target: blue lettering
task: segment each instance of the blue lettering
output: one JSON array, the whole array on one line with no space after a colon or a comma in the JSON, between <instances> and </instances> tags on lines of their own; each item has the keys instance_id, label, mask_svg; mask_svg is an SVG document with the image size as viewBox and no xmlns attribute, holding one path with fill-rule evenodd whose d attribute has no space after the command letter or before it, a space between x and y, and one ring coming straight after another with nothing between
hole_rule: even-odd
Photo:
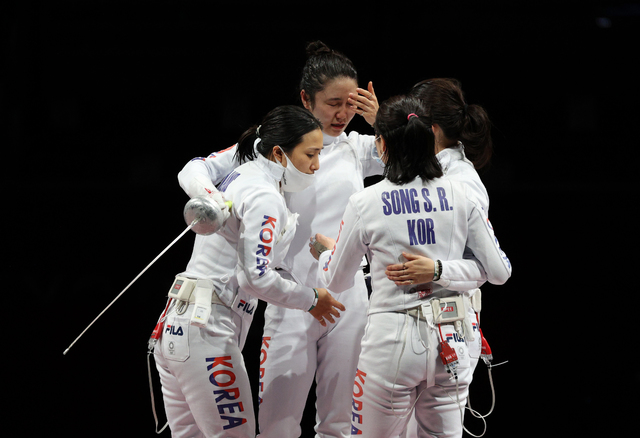
<instances>
[{"instance_id":1,"label":"blue lettering","mask_svg":"<svg viewBox=\"0 0 640 438\"><path fill-rule=\"evenodd\" d=\"M265 258L257 257L256 260L257 269L260 271L259 276L260 277L265 274L269 261L269 260Z\"/></svg>"},{"instance_id":2,"label":"blue lettering","mask_svg":"<svg viewBox=\"0 0 640 438\"><path fill-rule=\"evenodd\" d=\"M235 413L237 408L240 412L244 411L242 402L235 402L233 403L224 404L220 404L217 406L219 414L225 414L224 410L226 409L229 411L226 413Z\"/></svg>"},{"instance_id":3,"label":"blue lettering","mask_svg":"<svg viewBox=\"0 0 640 438\"><path fill-rule=\"evenodd\" d=\"M424 205L425 212L430 212L434 209L433 208L432 204L429 198L429 190L423 187L422 192L422 196L425 201L423 205Z\"/></svg>"},{"instance_id":4,"label":"blue lettering","mask_svg":"<svg viewBox=\"0 0 640 438\"><path fill-rule=\"evenodd\" d=\"M429 244L436 244L434 228L434 223L432 219L428 218L429 219L425 219L426 229L426 243Z\"/></svg>"},{"instance_id":5,"label":"blue lettering","mask_svg":"<svg viewBox=\"0 0 640 438\"><path fill-rule=\"evenodd\" d=\"M383 209L383 213L387 216L391 214L391 205L388 200L389 198L389 193L387 192L383 192L381 196L382 200L384 204Z\"/></svg>"},{"instance_id":6,"label":"blue lettering","mask_svg":"<svg viewBox=\"0 0 640 438\"><path fill-rule=\"evenodd\" d=\"M443 187L438 187L437 190L438 196L439 198L441 211L448 211L453 208L451 207L450 209L446 196L447 196L445 191Z\"/></svg>"},{"instance_id":7,"label":"blue lettering","mask_svg":"<svg viewBox=\"0 0 640 438\"><path fill-rule=\"evenodd\" d=\"M239 426L246 423L247 421L246 419L242 418L237 418L229 416L222 415L219 417L223 420L229 421L228 422L228 424L223 426L224 431L225 430Z\"/></svg>"},{"instance_id":8,"label":"blue lettering","mask_svg":"<svg viewBox=\"0 0 640 438\"><path fill-rule=\"evenodd\" d=\"M258 255L267 256L269 255L271 251L271 247L260 244L258 246L258 251L255 253ZM262 234L261 232L261 236L262 238Z\"/></svg>"},{"instance_id":9,"label":"blue lettering","mask_svg":"<svg viewBox=\"0 0 640 438\"><path fill-rule=\"evenodd\" d=\"M419 211L419 206L415 198L417 195L417 191L414 189L403 189L399 191L400 193L400 203L402 207L402 214L409 212L418 213Z\"/></svg>"},{"instance_id":10,"label":"blue lettering","mask_svg":"<svg viewBox=\"0 0 640 438\"><path fill-rule=\"evenodd\" d=\"M409 242L411 246L419 244L416 236L415 229L416 221L414 220L407 220L408 231L409 237Z\"/></svg>"},{"instance_id":11,"label":"blue lettering","mask_svg":"<svg viewBox=\"0 0 640 438\"><path fill-rule=\"evenodd\" d=\"M397 215L398 214L400 214L401 210L401 208L399 196L398 192L395 190L391 192L391 197L393 213Z\"/></svg>"},{"instance_id":12,"label":"blue lettering","mask_svg":"<svg viewBox=\"0 0 640 438\"><path fill-rule=\"evenodd\" d=\"M428 219L407 220L408 233L409 237L409 244L412 246L416 245L435 244L436 242L435 236L434 223L431 218L426 218Z\"/></svg>"},{"instance_id":13,"label":"blue lettering","mask_svg":"<svg viewBox=\"0 0 640 438\"><path fill-rule=\"evenodd\" d=\"M179 336L183 336L184 334L182 329L180 326L176 328L175 326L167 325L166 328L165 332L169 333L171 335Z\"/></svg>"}]
</instances>

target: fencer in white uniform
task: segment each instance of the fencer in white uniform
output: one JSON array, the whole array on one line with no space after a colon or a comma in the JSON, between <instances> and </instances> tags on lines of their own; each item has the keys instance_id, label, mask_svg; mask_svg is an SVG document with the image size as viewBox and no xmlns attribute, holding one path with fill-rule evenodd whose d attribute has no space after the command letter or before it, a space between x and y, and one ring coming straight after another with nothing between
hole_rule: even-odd
<instances>
[{"instance_id":1,"label":"fencer in white uniform","mask_svg":"<svg viewBox=\"0 0 640 438\"><path fill-rule=\"evenodd\" d=\"M365 325L368 293L362 270L365 260L360 256L359 268L354 274L354 283L350 291L334 295L347 309L335 324L320 327L310 315L277 306L267 305L260 359L259 395L260 399L259 422L261 437L292 438L301 436L300 424L310 388L316 379L316 437L347 437L350 433L351 391ZM320 157L320 169L315 173L316 183L304 191L284 194L290 210L299 213L297 231L279 272L285 278L292 279L302 285L313 285L317 280L317 262L308 252L309 238L318 231L334 236L350 195L364 189L364 178L382 173L384 167L373 158L374 137L353 132L346 134L344 130L357 112L372 124L378 104L371 85L367 91L357 89L357 75L349 60L320 43L312 43L308 65L303 74L301 97L304 105L323 122L324 147ZM178 176L181 185L190 196L193 181L207 179L217 184L239 164L235 158L236 145L227 149L187 163ZM350 94L359 94L357 102L349 102ZM358 109L352 108L352 103L358 105Z\"/></svg>"},{"instance_id":2,"label":"fencer in white uniform","mask_svg":"<svg viewBox=\"0 0 640 438\"><path fill-rule=\"evenodd\" d=\"M436 144L445 148L436 154L444 175L449 178L466 184L486 214L489 218L489 195L477 171L489 163L493 149L491 135L491 123L485 109L477 104L468 105L459 81L451 78L433 78L419 82L412 87L410 94L422 101L432 122ZM480 288L464 292L469 297L473 297L473 313L470 317L475 321L476 336L474 340L466 340L469 346L472 372L475 369L483 351L483 343L487 344L480 326L480 313L481 303ZM397 281L405 268L404 280L416 280L424 275L434 275L430 270L425 270L424 262L416 259L416 265L411 260L404 265L398 264L391 266L390 279ZM403 438L417 438L417 423L412 415ZM433 397L447 397L442 393L438 394L439 388L435 387L428 390ZM483 360L491 360L490 351L484 351ZM474 161L469 160L465 153L466 148ZM465 148L463 141L470 147ZM396 283L402 285L402 281Z\"/></svg>"},{"instance_id":3,"label":"fencer in white uniform","mask_svg":"<svg viewBox=\"0 0 640 438\"><path fill-rule=\"evenodd\" d=\"M206 236L197 235L192 255L185 271L177 276L171 293L180 294L187 287L193 287L192 294L170 300L161 318L161 335L155 347L156 366L159 372L167 417L173 437L254 437L256 428L251 390L241 351L259 299L307 314L317 324L326 303L344 309L323 289L315 289L283 278L273 269L281 263L295 233L297 215L287 208L281 190L296 189L313 181L312 173L318 162L317 157L322 148L322 136L319 121L300 107L287 106L274 109L264 118L261 134L249 129L239 143L253 155L256 149L260 152L225 178L219 187L226 201L232 201L231 215L218 233ZM195 195L205 194L210 183L194 180L190 186ZM301 161L308 164L305 173L295 168L295 155L310 157ZM203 297L209 305L210 315L200 316ZM326 315L328 321L334 321L330 314ZM199 318L205 321L193 324ZM290 160L288 153L294 154Z\"/></svg>"},{"instance_id":4,"label":"fencer in white uniform","mask_svg":"<svg viewBox=\"0 0 640 438\"><path fill-rule=\"evenodd\" d=\"M465 184L468 190L477 202L479 207L488 219L489 201L487 191L472 163L466 158L463 146L460 142L457 146L447 148L439 152L436 156L442 168L443 173L448 179ZM465 340L469 350L471 378L481 356L482 346L482 336L480 330L479 313L471 305L468 310L474 333L473 341L468 336ZM411 415L405 431L400 435L404 438L418 438L418 424L414 415ZM434 386L424 391L423 396L431 395L433 398L449 396L439 387ZM480 287L484 281L480 279L475 288L463 292L466 297L470 298L479 293ZM464 257L468 258L473 256L467 248ZM479 296L467 303L478 303Z\"/></svg>"},{"instance_id":5,"label":"fencer in white uniform","mask_svg":"<svg viewBox=\"0 0 640 438\"><path fill-rule=\"evenodd\" d=\"M320 271L330 290L346 290L352 286L352 272L358 269L357 258L366 253L371 263L372 287L368 319L353 389L352 420L352 435L361 434L368 437L393 437L401 433L413 408L423 436L443 436L458 437L462 435L462 405L471 376L470 355L464 338L473 336L467 301L459 294L484 281L502 285L511 275L511 264L502 250L480 205L466 185L448 178L436 178L438 171L423 180L420 168L408 182L396 183L386 179L352 196L345 212L335 248L320 255ZM421 168L419 156L428 149L436 162L432 136L429 150L426 140L415 141L399 140L397 136L410 125L413 133L419 128L428 131L431 124L419 117L425 111L418 100L410 98L391 100L380 108L375 127L382 137L377 146L391 159L397 176L399 167L405 167L404 175L411 175L412 160ZM386 278L385 267L402 260L402 251L422 254L440 262L439 280L431 283L397 286ZM477 270L454 267L466 264L473 266L474 260L464 260L465 247L470 249L483 268ZM441 388L449 397L445 399L425 397L423 391L433 387ZM459 305L458 321L443 323L453 305ZM439 301L451 300L441 311ZM447 360L446 366L441 357L441 352Z\"/></svg>"},{"instance_id":6,"label":"fencer in white uniform","mask_svg":"<svg viewBox=\"0 0 640 438\"><path fill-rule=\"evenodd\" d=\"M260 373L259 394L260 398L271 387L283 395L266 410L261 404L260 415L272 417L271 425L286 436L300 436L300 424L309 389L317 371L317 386L319 414L328 420L323 422L327 430L318 432L332 436L343 436L341 431L349 428L349 409L351 401L351 390L359 353L359 344L364 331L368 296L360 257L359 268L355 273L353 289L333 296L347 308L337 323L322 327L309 315L302 312L290 311L284 307L267 305L260 359ZM284 278L293 279L302 286L318 283L317 261L309 254L308 243L315 230L322 230L328 235L336 235L341 217L350 195L364 189L364 177L381 173L383 168L373 158L374 137L352 133L348 135L343 133L336 138L324 134L323 149L320 155L320 169L315 172L315 184L302 191L285 194L288 209L299 213L297 230L278 272ZM208 178L214 183L218 182L238 164L235 159L236 145L203 159L193 160L184 167L179 176L181 186L189 193L194 181ZM339 379L324 379L323 374L331 374Z\"/></svg>"}]
</instances>

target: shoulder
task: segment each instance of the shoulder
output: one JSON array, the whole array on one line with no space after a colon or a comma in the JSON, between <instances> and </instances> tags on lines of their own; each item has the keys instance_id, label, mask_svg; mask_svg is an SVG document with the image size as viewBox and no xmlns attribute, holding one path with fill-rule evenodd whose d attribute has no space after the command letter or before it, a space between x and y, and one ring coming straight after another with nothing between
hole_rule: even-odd
<instances>
[{"instance_id":1,"label":"shoulder","mask_svg":"<svg viewBox=\"0 0 640 438\"><path fill-rule=\"evenodd\" d=\"M284 198L276 188L276 182L265 173L255 162L251 161L243 164L237 168L223 181L225 192L230 192L243 195L241 197L260 198L266 198L270 200L276 200L284 202Z\"/></svg>"},{"instance_id":2,"label":"shoulder","mask_svg":"<svg viewBox=\"0 0 640 438\"><path fill-rule=\"evenodd\" d=\"M373 143L375 138L373 135L369 135L361 134L356 131L351 131L348 135L344 134L344 141L347 141L354 145L363 146L369 145Z\"/></svg>"}]
</instances>

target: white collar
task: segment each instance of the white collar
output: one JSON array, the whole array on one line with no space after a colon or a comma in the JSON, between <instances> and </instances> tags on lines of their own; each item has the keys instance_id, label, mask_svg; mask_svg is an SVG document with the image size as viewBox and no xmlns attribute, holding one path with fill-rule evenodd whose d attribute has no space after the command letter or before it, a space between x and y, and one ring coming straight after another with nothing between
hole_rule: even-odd
<instances>
[{"instance_id":1,"label":"white collar","mask_svg":"<svg viewBox=\"0 0 640 438\"><path fill-rule=\"evenodd\" d=\"M342 141L346 138L346 134L344 132L342 133L338 136L337 137L331 136L323 132L323 147L325 148L329 148L341 141Z\"/></svg>"},{"instance_id":2,"label":"white collar","mask_svg":"<svg viewBox=\"0 0 640 438\"><path fill-rule=\"evenodd\" d=\"M279 164L264 157L262 154L258 153L257 158L252 161L277 183L279 183L283 176L283 166Z\"/></svg>"},{"instance_id":3,"label":"white collar","mask_svg":"<svg viewBox=\"0 0 640 438\"><path fill-rule=\"evenodd\" d=\"M439 162L441 167L444 174L446 174L450 166L451 162L465 160L464 147L459 141L458 145L452 147L446 148L439 152L436 156Z\"/></svg>"}]
</instances>

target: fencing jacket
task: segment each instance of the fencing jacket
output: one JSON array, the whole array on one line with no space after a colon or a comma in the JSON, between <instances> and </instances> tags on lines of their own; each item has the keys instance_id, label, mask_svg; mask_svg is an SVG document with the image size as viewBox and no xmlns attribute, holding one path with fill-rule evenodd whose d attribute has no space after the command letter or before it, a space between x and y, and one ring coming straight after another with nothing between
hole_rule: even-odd
<instances>
[{"instance_id":1,"label":"fencing jacket","mask_svg":"<svg viewBox=\"0 0 640 438\"><path fill-rule=\"evenodd\" d=\"M423 300L436 295L449 295L449 291L464 291L469 289L469 279L454 269L449 272L444 267L440 281L420 285L397 286L385 276L386 265L404 262L403 251L426 256L435 260L451 260L462 259L466 247L484 267L488 281L494 284L503 284L511 276L511 264L500 246L485 212L466 184L447 178L440 178L424 183L419 177L407 185L396 185L386 179L351 196L342 220L337 242L332 251L326 251L320 255L319 272L328 288L337 292L349 289L353 282L353 273L358 267L360 257L367 253L371 266L373 291L371 297L369 313L404 310L418 306Z\"/></svg>"},{"instance_id":2,"label":"fencing jacket","mask_svg":"<svg viewBox=\"0 0 640 438\"><path fill-rule=\"evenodd\" d=\"M282 167L258 154L256 159L239 166L220 183L219 189L224 192L225 200L233 202L231 216L219 232L208 236L197 235L191 257L183 276L212 279L222 301L240 314L256 307L258 298L283 307L307 310L312 306L315 294L312 289L284 279L273 269L281 264L295 233L297 215L290 213L279 190L279 183L282 176Z\"/></svg>"}]
</instances>

